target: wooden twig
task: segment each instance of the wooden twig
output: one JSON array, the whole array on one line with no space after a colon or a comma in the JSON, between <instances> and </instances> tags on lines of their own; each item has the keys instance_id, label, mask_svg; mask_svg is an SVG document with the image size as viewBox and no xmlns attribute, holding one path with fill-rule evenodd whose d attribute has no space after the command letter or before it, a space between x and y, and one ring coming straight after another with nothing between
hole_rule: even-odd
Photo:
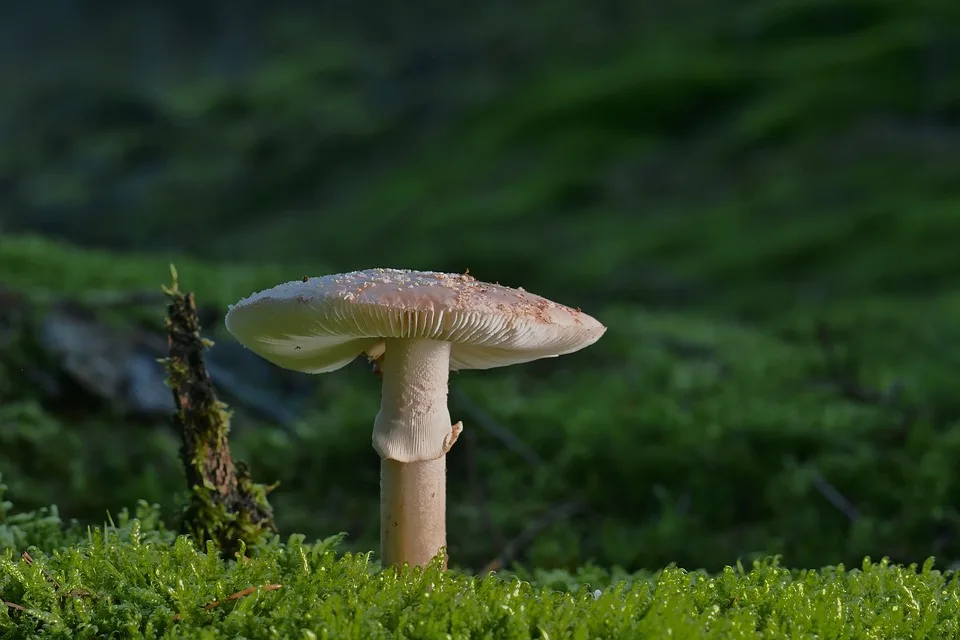
<instances>
[{"instance_id":1,"label":"wooden twig","mask_svg":"<svg viewBox=\"0 0 960 640\"><path fill-rule=\"evenodd\" d=\"M279 584L267 584L259 587L251 586L228 596L222 600L215 600L208 603L201 608L205 611L210 611L227 602L235 601L252 594L259 588L265 591L275 591L283 587ZM182 615L178 613L174 615L173 620L178 621L182 619Z\"/></svg>"},{"instance_id":2,"label":"wooden twig","mask_svg":"<svg viewBox=\"0 0 960 640\"><path fill-rule=\"evenodd\" d=\"M862 381L862 365L856 357L840 350L833 329L825 323L821 322L816 325L816 338L823 354L830 381L844 399L860 404L875 406L884 406L892 404L895 400L895 395L898 390L896 386L886 391L869 388Z\"/></svg>"},{"instance_id":3,"label":"wooden twig","mask_svg":"<svg viewBox=\"0 0 960 640\"><path fill-rule=\"evenodd\" d=\"M61 586L60 584L49 571L43 570L44 575L45 579L53 585L55 589L59 590ZM24 551L21 555L22 561L29 566L34 565L34 560L28 552Z\"/></svg>"},{"instance_id":4,"label":"wooden twig","mask_svg":"<svg viewBox=\"0 0 960 640\"><path fill-rule=\"evenodd\" d=\"M475 403L471 399L467 394L460 390L452 390L450 394L450 403L467 414L469 424L475 424L498 440L505 446L522 458L531 466L536 467L542 465L543 461L536 451L524 442L511 431L501 425L491 416Z\"/></svg>"},{"instance_id":5,"label":"wooden twig","mask_svg":"<svg viewBox=\"0 0 960 640\"><path fill-rule=\"evenodd\" d=\"M521 551L533 541L535 537L545 529L557 523L570 518L578 513L584 508L584 504L578 501L560 503L549 509L539 518L532 523L516 537L509 541L497 557L490 561L483 569L483 573L487 573L501 569L514 559Z\"/></svg>"},{"instance_id":6,"label":"wooden twig","mask_svg":"<svg viewBox=\"0 0 960 640\"><path fill-rule=\"evenodd\" d=\"M859 511L854 504L824 478L819 471L814 470L812 476L812 481L814 486L821 495L833 506L841 512L852 522L856 521L860 516Z\"/></svg>"},{"instance_id":7,"label":"wooden twig","mask_svg":"<svg viewBox=\"0 0 960 640\"><path fill-rule=\"evenodd\" d=\"M60 591L61 585L53 576L49 571L44 570L43 573L46 580L52 584L55 590L60 597L65 598L74 597L72 598L94 597L93 593L85 589L80 588L72 589L65 591ZM10 601L2 601L4 605L10 609L22 612L26 610L24 606ZM27 566L32 566L35 561L28 552L24 551L21 555L21 559Z\"/></svg>"},{"instance_id":8,"label":"wooden twig","mask_svg":"<svg viewBox=\"0 0 960 640\"><path fill-rule=\"evenodd\" d=\"M469 490L479 514L482 525L490 537L492 544L496 547L503 547L505 543L503 533L493 520L484 482L479 471L478 462L479 455L477 437L473 430L465 430L463 434L465 456Z\"/></svg>"},{"instance_id":9,"label":"wooden twig","mask_svg":"<svg viewBox=\"0 0 960 640\"><path fill-rule=\"evenodd\" d=\"M169 354L165 364L177 411L175 417L181 432L181 454L191 498L183 520L183 530L198 541L213 540L220 549L231 555L235 554L241 545L252 546L276 530L272 511L262 487L254 484L245 466L233 461L228 441L230 422L226 406L218 400L204 360L204 351L211 344L200 336L200 326L194 294L180 292L175 269L171 266L173 285L163 289L169 300L166 322Z\"/></svg>"},{"instance_id":10,"label":"wooden twig","mask_svg":"<svg viewBox=\"0 0 960 640\"><path fill-rule=\"evenodd\" d=\"M872 388L863 381L864 365L857 355L841 349L834 330L823 321L816 325L816 337L823 354L829 388L839 394L844 400L861 405L889 409L895 421L877 433L887 441L903 443L909 431L909 425L918 419L921 409L903 396L903 383L895 381L885 389Z\"/></svg>"}]
</instances>

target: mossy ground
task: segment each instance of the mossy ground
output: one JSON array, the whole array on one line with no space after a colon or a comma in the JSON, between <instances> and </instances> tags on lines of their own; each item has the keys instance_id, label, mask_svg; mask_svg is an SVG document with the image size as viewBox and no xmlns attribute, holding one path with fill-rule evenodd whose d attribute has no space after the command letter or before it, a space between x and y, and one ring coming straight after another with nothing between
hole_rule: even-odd
<instances>
[{"instance_id":1,"label":"mossy ground","mask_svg":"<svg viewBox=\"0 0 960 640\"><path fill-rule=\"evenodd\" d=\"M439 570L439 564L412 572L383 571L367 554L338 554L336 536L312 543L299 534L258 547L254 558L224 560L214 548L198 549L187 539L157 527L156 512L142 505L136 519L124 512L115 523L87 531L65 531L54 516L33 513L10 517L8 504L0 505L0 632L6 638L54 637L231 638L421 638L425 640L468 637L565 639L669 637L686 638L953 638L960 630L960 585L955 574L933 569L933 562L903 568L865 560L858 570L835 566L818 571L789 571L774 560L757 561L747 571L740 564L713 575L671 567L654 573L632 575L589 568L561 576L538 570L532 582L509 576L477 578Z\"/></svg>"},{"instance_id":2,"label":"mossy ground","mask_svg":"<svg viewBox=\"0 0 960 640\"><path fill-rule=\"evenodd\" d=\"M960 561L960 484L954 471L960 451L960 250L960 196L957 191L959 88L955 72L957 6L950 2L786 0L647 11L621 7L622 16L516 8L515 21L473 20L471 44L496 51L524 21L531 56L498 55L492 67L440 71L393 103L369 88L402 77L406 53L286 25L284 46L236 81L184 73L149 91L78 76L69 92L25 92L0 110L0 117L30 123L13 129L0 153L0 169L16 195L0 219L7 229L52 230L95 251L26 235L0 235L0 284L39 299L105 290L159 290L173 261L200 303L218 310L255 290L301 276L377 266L465 270L584 308L611 327L597 346L559 360L453 376L453 414L467 429L450 458L450 550L453 564L478 570L500 553L508 541L560 505L577 504L520 550L519 560L542 571L571 570L592 561L602 566L709 568L781 553L789 566L858 565L865 555L915 563L933 554L944 568ZM172 430L122 419L108 408L82 412L40 400L22 349L10 348L0 358L0 468L15 500L28 509L56 502L64 515L91 522L143 498L172 515L183 483ZM282 481L271 497L280 529L318 539L346 530L343 549L362 553L377 546L377 460L368 444L380 383L362 363L318 378L300 419L288 429L238 414L230 447L261 482ZM940 598L939 580L882 568L876 580L911 584ZM161 327L161 304L118 313L117 321ZM514 432L539 461L510 448L481 426L488 419ZM702 624L709 609L693 596L677 626ZM709 598L733 619L768 616L776 607L746 613ZM833 586L791 587L818 602ZM910 598L877 616L912 616ZM423 116L424 103L445 115Z\"/></svg>"},{"instance_id":3,"label":"mossy ground","mask_svg":"<svg viewBox=\"0 0 960 640\"><path fill-rule=\"evenodd\" d=\"M916 299L871 296L819 305L759 322L737 322L718 314L656 311L621 301L590 309L611 328L592 349L555 361L496 371L460 373L452 381L454 414L474 433L475 441L453 449L450 461L450 551L455 565L478 568L497 557L503 544L560 503L579 502L577 514L553 524L521 552L523 563L543 568L574 568L588 561L644 569L668 564L715 569L732 561L780 553L796 567L858 562L865 554L907 562L933 555L947 565L960 559L958 485L951 466L960 452L955 345L960 343L960 296L948 293ZM236 422L231 446L237 458L249 462L258 481L282 483L271 497L281 531L318 536L347 531L347 548L358 551L376 548L378 463L368 444L380 386L362 362L339 373L315 378L316 391L302 419L286 430L248 418ZM29 508L56 501L65 514L99 522L104 512L145 499L172 513L182 486L173 430L125 423L103 414L66 418L28 398L9 398L3 409L3 466L14 496ZM0 247L0 263L12 285L77 294L122 273L123 287L150 288L167 273L164 260L101 255L28 238L7 240ZM294 276L299 271L205 266L184 261L179 269L184 284L195 280L198 299L222 306L258 286ZM489 418L516 434L541 460L533 464L478 425ZM32 253L38 269L10 269L9 264L28 264ZM461 393L469 397L471 408L457 405Z\"/></svg>"}]
</instances>

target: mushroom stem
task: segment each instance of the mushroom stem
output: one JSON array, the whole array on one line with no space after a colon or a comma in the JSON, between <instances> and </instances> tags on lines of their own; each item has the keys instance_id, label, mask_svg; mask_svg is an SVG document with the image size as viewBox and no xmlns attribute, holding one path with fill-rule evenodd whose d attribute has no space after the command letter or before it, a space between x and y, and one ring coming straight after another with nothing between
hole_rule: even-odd
<instances>
[{"instance_id":1,"label":"mushroom stem","mask_svg":"<svg viewBox=\"0 0 960 640\"><path fill-rule=\"evenodd\" d=\"M427 565L446 544L446 454L460 433L461 424L451 425L447 399L451 345L447 342L422 339L387 339L381 362L383 384L380 410L376 418L373 435L373 446L381 458L381 556L385 565Z\"/></svg>"},{"instance_id":2,"label":"mushroom stem","mask_svg":"<svg viewBox=\"0 0 960 640\"><path fill-rule=\"evenodd\" d=\"M385 566L400 566L407 564L414 566L426 566L446 544L445 500L446 478L446 455L434 460L404 463L389 459L381 459L381 557Z\"/></svg>"},{"instance_id":3,"label":"mushroom stem","mask_svg":"<svg viewBox=\"0 0 960 640\"><path fill-rule=\"evenodd\" d=\"M382 386L380 410L376 417L373 434L373 446L382 459L391 459L401 462L411 462L433 460L445 455L452 442L448 443L452 428L447 402L451 343L424 339L386 339L385 351L381 358Z\"/></svg>"}]
</instances>

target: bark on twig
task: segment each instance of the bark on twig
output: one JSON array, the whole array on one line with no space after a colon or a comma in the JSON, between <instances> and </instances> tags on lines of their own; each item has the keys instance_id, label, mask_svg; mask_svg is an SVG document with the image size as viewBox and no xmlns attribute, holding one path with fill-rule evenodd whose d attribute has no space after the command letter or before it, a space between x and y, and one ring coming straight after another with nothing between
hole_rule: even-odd
<instances>
[{"instance_id":1,"label":"bark on twig","mask_svg":"<svg viewBox=\"0 0 960 640\"><path fill-rule=\"evenodd\" d=\"M166 323L168 338L169 356L165 362L169 385L172 389L177 409L176 416L182 438L181 454L191 496L182 523L182 529L199 543L211 540L226 554L234 555L243 547L255 546L276 529L271 508L266 497L270 488L254 484L244 463L234 463L229 449L228 436L230 425L226 405L218 400L209 374L204 363L203 352L211 343L200 337L200 327L194 295L179 291L176 272L171 265L173 285L163 289L169 300Z\"/></svg>"},{"instance_id":2,"label":"bark on twig","mask_svg":"<svg viewBox=\"0 0 960 640\"><path fill-rule=\"evenodd\" d=\"M214 600L203 606L202 610L207 611L211 611L226 602L235 601L255 593L258 587L255 586L251 586L228 596L222 600ZM279 584L267 584L260 587L263 591L276 591L283 587ZM173 616L173 621L179 621L183 619L182 615L178 613Z\"/></svg>"}]
</instances>

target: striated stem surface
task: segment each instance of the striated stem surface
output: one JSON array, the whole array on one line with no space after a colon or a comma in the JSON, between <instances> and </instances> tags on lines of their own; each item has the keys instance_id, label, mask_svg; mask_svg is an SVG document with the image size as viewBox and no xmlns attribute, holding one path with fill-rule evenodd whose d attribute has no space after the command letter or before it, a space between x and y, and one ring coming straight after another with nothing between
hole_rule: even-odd
<instances>
[{"instance_id":1,"label":"striated stem surface","mask_svg":"<svg viewBox=\"0 0 960 640\"><path fill-rule=\"evenodd\" d=\"M375 421L373 433L373 446L382 459L391 459L402 462L412 462L432 460L445 455L450 446L451 422L447 404L451 345L446 342L421 339L386 339L385 351L379 361L382 373L381 405Z\"/></svg>"}]
</instances>

